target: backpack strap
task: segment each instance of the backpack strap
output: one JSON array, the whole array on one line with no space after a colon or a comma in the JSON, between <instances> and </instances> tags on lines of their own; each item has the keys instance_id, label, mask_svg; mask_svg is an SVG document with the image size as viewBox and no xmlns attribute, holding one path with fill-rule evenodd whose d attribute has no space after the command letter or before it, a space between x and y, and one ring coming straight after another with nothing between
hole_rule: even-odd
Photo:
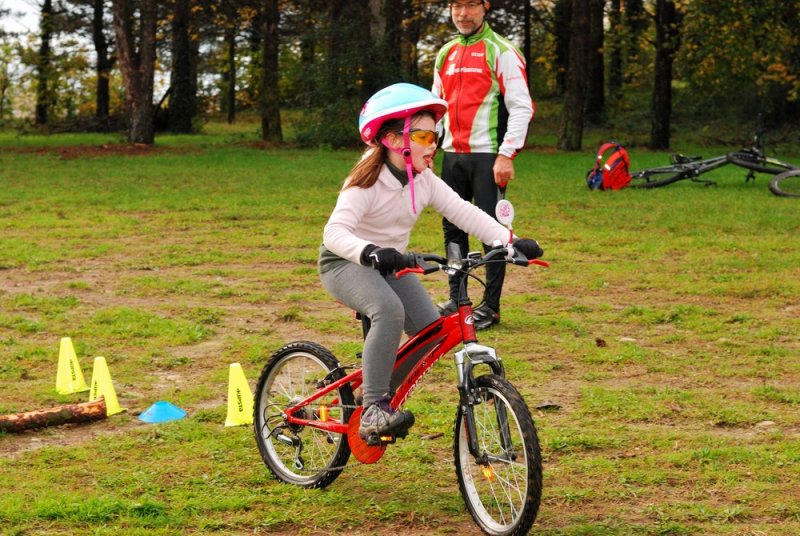
<instances>
[{"instance_id":1,"label":"backpack strap","mask_svg":"<svg viewBox=\"0 0 800 536\"><path fill-rule=\"evenodd\" d=\"M606 151L611 148L619 148L620 144L616 142L606 142L598 149L597 158L598 161L602 159L602 157L605 152Z\"/></svg>"},{"instance_id":2,"label":"backpack strap","mask_svg":"<svg viewBox=\"0 0 800 536\"><path fill-rule=\"evenodd\" d=\"M600 167L602 158L604 153L610 148L619 147L619 144L615 142L606 142L600 146L597 152L596 162L594 169L596 172Z\"/></svg>"}]
</instances>

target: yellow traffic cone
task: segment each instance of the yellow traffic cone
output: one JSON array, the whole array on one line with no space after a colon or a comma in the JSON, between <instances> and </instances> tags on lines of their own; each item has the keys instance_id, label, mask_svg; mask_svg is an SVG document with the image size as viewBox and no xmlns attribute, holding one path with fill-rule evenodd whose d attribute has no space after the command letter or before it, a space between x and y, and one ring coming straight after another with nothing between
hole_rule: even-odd
<instances>
[{"instance_id":1,"label":"yellow traffic cone","mask_svg":"<svg viewBox=\"0 0 800 536\"><path fill-rule=\"evenodd\" d=\"M231 363L229 371L228 406L225 427L233 426L248 425L253 423L253 396L242 368L239 363Z\"/></svg>"},{"instance_id":2,"label":"yellow traffic cone","mask_svg":"<svg viewBox=\"0 0 800 536\"><path fill-rule=\"evenodd\" d=\"M94 365L91 383L90 402L98 399L102 396L105 400L107 411L107 417L125 411L120 407L105 358L101 356L97 356L94 361Z\"/></svg>"},{"instance_id":3,"label":"yellow traffic cone","mask_svg":"<svg viewBox=\"0 0 800 536\"><path fill-rule=\"evenodd\" d=\"M81 392L89 390L87 386L75 353L72 342L70 337L63 337L60 341L59 358L56 382L56 391L60 394L69 394Z\"/></svg>"}]
</instances>

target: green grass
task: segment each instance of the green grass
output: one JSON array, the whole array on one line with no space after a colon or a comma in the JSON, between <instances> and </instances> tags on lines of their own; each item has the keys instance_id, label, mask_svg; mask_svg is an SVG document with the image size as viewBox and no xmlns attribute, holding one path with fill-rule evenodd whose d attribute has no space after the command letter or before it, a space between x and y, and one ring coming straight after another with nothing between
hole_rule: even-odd
<instances>
[{"instance_id":1,"label":"green grass","mask_svg":"<svg viewBox=\"0 0 800 536\"><path fill-rule=\"evenodd\" d=\"M360 349L358 324L320 288L315 263L323 228L344 176L359 155L354 151L261 147L251 129L211 123L201 135L160 137L154 150L135 155L116 145L119 136L52 136L0 134L0 414L84 401L87 394L57 395L55 389L59 338L70 335L87 381L94 356L105 355L124 412L97 423L0 436L0 534L162 534L477 533L460 497L452 463L452 421L457 397L450 360L439 362L408 401L418 420L410 437L396 445L374 466L353 461L327 490L302 490L275 482L261 461L249 427L224 427L229 363L240 362L252 386L270 354L290 340L315 339L348 364ZM534 412L545 460L545 489L535 533L550 535L800 534L800 509L795 498L800 477L800 248L800 203L770 195L764 176L745 184L743 172L731 167L715 171L716 188L682 182L653 191L589 192L583 182L595 146L576 154L558 153L539 145L516 159L517 178L507 193L517 209L516 232L541 241L551 268L508 269L501 324L480 338L505 358L507 374L531 406L550 404ZM186 420L145 426L135 416L157 400L168 400L188 410ZM440 217L424 212L412 240L411 249L438 251L441 246ZM668 154L631 148L634 168L666 163ZM696 132L681 153L721 154L727 147L699 147ZM445 279L435 276L424 281L435 301L446 297ZM800 146L784 146L780 157L800 162Z\"/></svg>"}]
</instances>

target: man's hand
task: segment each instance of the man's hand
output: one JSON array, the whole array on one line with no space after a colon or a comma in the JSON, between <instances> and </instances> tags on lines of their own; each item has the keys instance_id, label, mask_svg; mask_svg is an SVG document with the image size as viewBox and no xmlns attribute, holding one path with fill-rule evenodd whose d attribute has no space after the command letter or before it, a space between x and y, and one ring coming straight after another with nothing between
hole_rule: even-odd
<instances>
[{"instance_id":1,"label":"man's hand","mask_svg":"<svg viewBox=\"0 0 800 536\"><path fill-rule=\"evenodd\" d=\"M504 155L498 154L493 166L494 180L497 185L504 188L509 181L514 179L514 167L512 159Z\"/></svg>"}]
</instances>

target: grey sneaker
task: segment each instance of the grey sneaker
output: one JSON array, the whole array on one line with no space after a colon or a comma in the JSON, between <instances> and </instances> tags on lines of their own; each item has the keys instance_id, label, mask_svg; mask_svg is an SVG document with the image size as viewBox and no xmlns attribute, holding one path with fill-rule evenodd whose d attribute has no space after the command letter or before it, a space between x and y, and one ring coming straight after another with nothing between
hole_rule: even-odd
<instances>
[{"instance_id":1,"label":"grey sneaker","mask_svg":"<svg viewBox=\"0 0 800 536\"><path fill-rule=\"evenodd\" d=\"M389 406L390 399L386 397L376 402L369 405L362 413L359 430L359 436L370 444L370 440L380 442L379 436L383 434L395 434L400 436L404 436L408 429L414 422L414 415L409 411L396 411Z\"/></svg>"}]
</instances>

